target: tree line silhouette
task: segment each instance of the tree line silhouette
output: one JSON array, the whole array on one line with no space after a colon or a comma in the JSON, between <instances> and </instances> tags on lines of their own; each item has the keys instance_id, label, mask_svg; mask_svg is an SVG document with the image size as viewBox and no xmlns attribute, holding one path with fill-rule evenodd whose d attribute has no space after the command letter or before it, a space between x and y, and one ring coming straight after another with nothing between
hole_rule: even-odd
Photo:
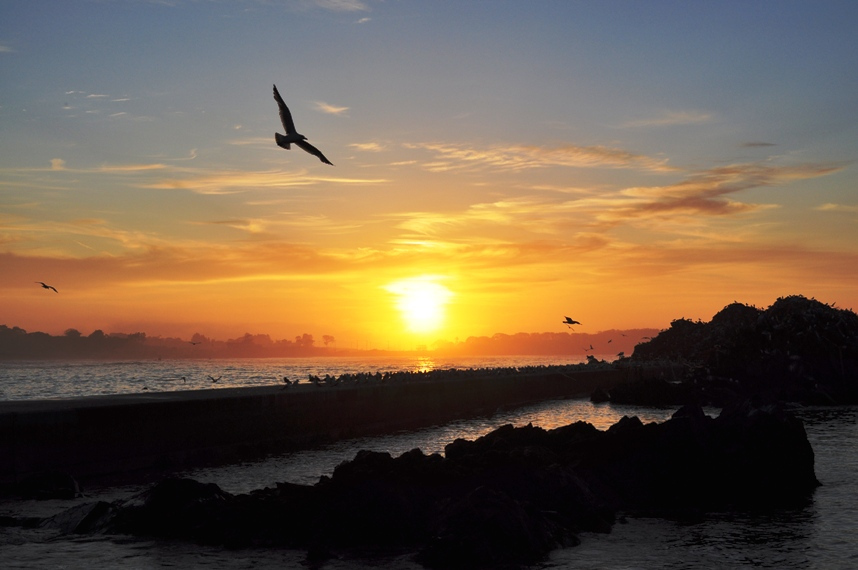
<instances>
[{"instance_id":1,"label":"tree line silhouette","mask_svg":"<svg viewBox=\"0 0 858 570\"><path fill-rule=\"evenodd\" d=\"M22 328L0 325L0 360L39 360L46 359L67 360L82 359L105 360L220 358L306 357L313 356L346 356L413 351L367 350L337 348L335 336L325 334L320 346L312 334L304 333L291 339L276 340L265 334L246 334L235 339L217 340L196 332L189 340L173 337L148 336L145 332L125 333L106 333L99 329L86 336L75 328L69 328L61 336L40 332L28 332ZM501 334L468 337L465 341L439 341L432 345L432 350L419 350L445 356L550 355L595 356L631 355L636 344L658 333L658 329L634 329L626 331L613 330L591 333L564 332Z\"/></svg>"},{"instance_id":2,"label":"tree line silhouette","mask_svg":"<svg viewBox=\"0 0 858 570\"><path fill-rule=\"evenodd\" d=\"M118 359L122 360L133 359L223 358L228 357L242 358L261 357L315 356L329 353L328 345L335 342L334 336L323 335L324 346L317 346L313 335L305 333L292 340L274 340L265 334L246 334L238 338L223 341L209 338L199 333L194 334L190 341L172 337L148 336L145 332L125 333L106 333L99 329L86 336L74 328L67 329L63 335L52 335L41 332L29 333L22 328L0 325L0 359L8 360L13 359Z\"/></svg>"}]
</instances>

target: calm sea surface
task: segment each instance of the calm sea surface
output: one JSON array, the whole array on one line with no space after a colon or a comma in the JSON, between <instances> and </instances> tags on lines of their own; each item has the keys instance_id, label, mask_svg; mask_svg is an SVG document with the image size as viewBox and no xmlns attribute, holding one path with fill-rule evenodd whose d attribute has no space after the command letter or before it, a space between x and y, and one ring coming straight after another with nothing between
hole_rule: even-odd
<instances>
[{"instance_id":1,"label":"calm sea surface","mask_svg":"<svg viewBox=\"0 0 858 570\"><path fill-rule=\"evenodd\" d=\"M858 407L795 409L805 424L816 458L816 474L823 484L805 507L777 512L712 515L702 523L691 524L648 518L629 518L626 524L616 524L611 534L583 534L581 546L554 551L548 560L535 568L577 569L724 568L858 568ZM357 359L305 360L301 359L111 363L23 363L0 365L0 387L3 399L58 397L153 390L198 388L213 385L207 376L220 377L224 386L258 385L282 381L282 376L334 375L346 372L512 366L575 362L540 358L478 359L443 362L420 359ZM494 415L383 436L348 440L306 451L268 457L259 461L182 473L199 481L214 482L230 493L242 493L283 481L310 484L361 449L388 451L395 456L418 446L427 453L443 452L443 446L459 437L472 439L508 422L520 426L530 422L548 429L583 419L604 430L624 415L637 415L645 422L666 420L675 410L627 406L595 405L585 400L561 400L500 412ZM0 527L0 568L22 568L303 568L304 552L281 550L230 550L184 543L119 537L62 537L54 528L26 529ZM70 501L0 501L0 515L49 516L82 502L127 498L145 488L146 484L122 487L86 489L87 498ZM369 560L332 560L321 567L326 570L392 569L419 569L408 556Z\"/></svg>"},{"instance_id":2,"label":"calm sea surface","mask_svg":"<svg viewBox=\"0 0 858 570\"><path fill-rule=\"evenodd\" d=\"M144 361L0 362L0 400L43 399L131 393L139 393L144 390L160 392L208 388L212 389L282 384L284 376L292 380L307 381L309 375L323 377L327 374L337 376L344 373L409 371L418 372L456 368L518 367L551 364L575 364L583 362L581 358L560 356L542 357L525 356L486 358L435 358L427 356L361 356L345 358L333 357L311 358L170 360ZM596 356L601 359L614 360L614 356Z\"/></svg>"}]
</instances>

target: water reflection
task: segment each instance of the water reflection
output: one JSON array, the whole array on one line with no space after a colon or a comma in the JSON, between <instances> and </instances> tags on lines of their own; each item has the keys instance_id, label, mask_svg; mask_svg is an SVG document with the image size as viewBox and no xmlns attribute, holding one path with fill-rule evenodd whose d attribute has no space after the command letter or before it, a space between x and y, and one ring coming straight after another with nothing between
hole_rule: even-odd
<instances>
[{"instance_id":1,"label":"water reflection","mask_svg":"<svg viewBox=\"0 0 858 570\"><path fill-rule=\"evenodd\" d=\"M694 524L655 518L632 518L615 525L610 534L583 534L578 547L555 550L539 568L551 569L712 568L858 568L858 503L854 499L858 491L858 408L796 409L804 423L817 459L816 474L823 484L805 508L764 513L714 513ZM595 405L583 399L545 402L516 410L501 410L490 416L385 436L344 441L319 449L270 457L266 460L186 473L200 481L216 483L229 492L240 493L286 481L310 484L361 449L388 451L395 456L418 446L428 453L441 453L445 444L458 437L475 438L503 424L523 425L530 422L548 429L583 419L604 430L624 415L636 415L646 422L666 420L675 409L638 408L627 406ZM261 549L232 550L190 544L109 537L62 538L45 535L46 529L29 530L0 528L0 550L5 568L59 567L70 568L113 567L191 567L234 568L265 567L300 568L304 560L304 552ZM324 570L385 570L420 569L407 554L390 559L372 561L335 559L323 566ZM140 490L112 489L113 495L126 498ZM87 500L114 500L114 496L92 494ZM27 505L11 512L31 512L32 504ZM57 503L54 513L69 505Z\"/></svg>"},{"instance_id":2,"label":"water reflection","mask_svg":"<svg viewBox=\"0 0 858 570\"><path fill-rule=\"evenodd\" d=\"M204 482L216 482L225 490L234 493L244 493L283 481L304 484L315 484L321 475L330 475L339 463L352 459L360 449L387 452L396 457L417 447L427 454L443 454L445 446L458 438L474 440L505 424L520 426L530 423L545 429L554 429L580 420L590 423L601 430L607 429L625 415L636 415L645 423L666 421L676 408L645 408L606 404L595 405L588 400L549 400L534 405L508 410L499 410L492 415L456 421L446 424L381 436L365 437L341 441L316 449L268 457L264 460L244 465L240 470L232 466L220 468L190 471L186 475ZM706 409L708 414L717 415L717 409Z\"/></svg>"},{"instance_id":3,"label":"water reflection","mask_svg":"<svg viewBox=\"0 0 858 570\"><path fill-rule=\"evenodd\" d=\"M523 356L486 358L439 358L431 356L363 356L351 357L179 360L153 361L91 362L84 361L66 362L0 362L0 397L12 400L31 399L66 398L86 396L148 392L165 392L196 389L208 389L272 385L281 385L284 376L292 380L306 381L310 375L321 377L348 374L407 371L412 372L426 372L449 369L509 368L561 364L578 364L582 359L562 356L534 357ZM208 380L209 376L222 378L215 386Z\"/></svg>"},{"instance_id":4,"label":"water reflection","mask_svg":"<svg viewBox=\"0 0 858 570\"><path fill-rule=\"evenodd\" d=\"M411 371L413 372L422 373L430 372L436 369L435 362L433 358L429 356L418 356Z\"/></svg>"}]
</instances>

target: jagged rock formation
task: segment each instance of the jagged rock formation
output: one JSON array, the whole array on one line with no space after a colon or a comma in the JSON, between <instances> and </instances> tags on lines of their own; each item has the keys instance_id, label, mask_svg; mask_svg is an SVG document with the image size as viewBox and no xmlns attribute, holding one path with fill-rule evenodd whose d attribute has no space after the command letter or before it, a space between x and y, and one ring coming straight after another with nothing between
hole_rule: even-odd
<instances>
[{"instance_id":1,"label":"jagged rock formation","mask_svg":"<svg viewBox=\"0 0 858 570\"><path fill-rule=\"evenodd\" d=\"M855 313L800 296L790 296L779 299L767 309L763 310L738 303L728 305L707 323L681 319L673 321L670 327L648 342L637 345L630 364L663 361L685 364L686 368L682 384L652 381L647 385L631 386L610 392L610 400L634 403L675 403L695 402L721 405L756 394L766 399L821 404L858 402L858 317Z\"/></svg>"},{"instance_id":2,"label":"jagged rock formation","mask_svg":"<svg viewBox=\"0 0 858 570\"><path fill-rule=\"evenodd\" d=\"M683 407L667 423L643 425L637 418L625 418L604 432L582 421L552 430L506 425L474 441L457 440L446 447L445 456L424 454L418 448L395 458L386 453L363 451L312 486L287 484L234 496L213 485L185 479L167 479L128 501L115 504L97 503L59 517L55 523L72 532L104 532L167 537L240 547L286 547L307 549L310 561L363 551L416 552L418 562L433 568L512 568L538 561L555 547L575 544L578 531L609 532L618 512L641 511L651 514L700 513L715 510L782 505L805 500L818 484L814 472L814 458L801 421L777 408L743 404L710 419L698 407Z\"/></svg>"}]
</instances>

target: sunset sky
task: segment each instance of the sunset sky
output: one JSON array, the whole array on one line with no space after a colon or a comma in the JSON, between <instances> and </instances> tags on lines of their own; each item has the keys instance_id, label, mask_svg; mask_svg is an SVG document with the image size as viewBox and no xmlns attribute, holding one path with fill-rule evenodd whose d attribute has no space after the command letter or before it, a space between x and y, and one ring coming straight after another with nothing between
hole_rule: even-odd
<instances>
[{"instance_id":1,"label":"sunset sky","mask_svg":"<svg viewBox=\"0 0 858 570\"><path fill-rule=\"evenodd\" d=\"M59 334L68 328L189 338L195 331L217 339L264 332L275 338L333 335L341 346L408 348L420 343L499 333L565 331L564 315L582 322L577 332L666 326L675 318L707 319L733 300L765 308L781 296L799 294L858 310L858 1L421 1L415 0L25 1L0 4L0 324ZM302 133L334 163L332 167L295 147L288 151L274 145L274 131L282 132L271 84L276 84Z\"/></svg>"}]
</instances>

